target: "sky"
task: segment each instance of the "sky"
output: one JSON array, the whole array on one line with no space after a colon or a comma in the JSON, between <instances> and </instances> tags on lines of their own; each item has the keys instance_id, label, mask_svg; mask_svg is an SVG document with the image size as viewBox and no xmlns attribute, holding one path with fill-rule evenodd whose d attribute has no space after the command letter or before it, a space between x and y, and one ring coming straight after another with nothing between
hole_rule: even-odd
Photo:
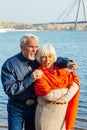
<instances>
[{"instance_id":1,"label":"sky","mask_svg":"<svg viewBox=\"0 0 87 130\"><path fill-rule=\"evenodd\" d=\"M15 22L30 23L28 24L37 23L48 23L57 21L57 19L62 15L60 14L64 15L66 11L66 15L61 17L65 17L64 18L60 18L60 21L71 21L76 19L77 10L78 6L77 2L79 2L79 0L0 0L0 21L4 21L11 22L9 21ZM83 11L82 7L82 3L80 8L79 15L79 19L82 20L84 19ZM87 14L87 0L84 0L86 12ZM72 8L72 12L71 10Z\"/></svg>"}]
</instances>

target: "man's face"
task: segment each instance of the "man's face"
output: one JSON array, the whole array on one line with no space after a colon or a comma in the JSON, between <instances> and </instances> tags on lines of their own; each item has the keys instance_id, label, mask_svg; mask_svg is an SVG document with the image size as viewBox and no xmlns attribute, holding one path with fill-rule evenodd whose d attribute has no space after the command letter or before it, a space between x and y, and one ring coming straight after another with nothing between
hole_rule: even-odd
<instances>
[{"instance_id":1,"label":"man's face","mask_svg":"<svg viewBox=\"0 0 87 130\"><path fill-rule=\"evenodd\" d=\"M23 55L26 59L33 60L35 59L35 56L37 52L38 48L38 43L36 39L32 38L27 38L27 41L25 45L21 45L21 50Z\"/></svg>"}]
</instances>

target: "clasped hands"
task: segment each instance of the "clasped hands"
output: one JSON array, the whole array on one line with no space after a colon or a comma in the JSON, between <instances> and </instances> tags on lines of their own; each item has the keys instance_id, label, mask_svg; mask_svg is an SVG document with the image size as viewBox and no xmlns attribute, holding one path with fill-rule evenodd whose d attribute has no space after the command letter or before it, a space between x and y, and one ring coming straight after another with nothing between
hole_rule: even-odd
<instances>
[{"instance_id":1,"label":"clasped hands","mask_svg":"<svg viewBox=\"0 0 87 130\"><path fill-rule=\"evenodd\" d=\"M67 103L61 98L56 99L58 100L53 101L52 100L50 104L61 104L62 105Z\"/></svg>"}]
</instances>

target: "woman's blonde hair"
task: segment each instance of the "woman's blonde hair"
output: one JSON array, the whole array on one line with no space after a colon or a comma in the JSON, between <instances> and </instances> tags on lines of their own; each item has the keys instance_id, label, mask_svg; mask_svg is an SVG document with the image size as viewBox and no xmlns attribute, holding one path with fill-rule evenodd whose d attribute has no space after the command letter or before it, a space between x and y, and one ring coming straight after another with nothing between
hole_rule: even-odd
<instances>
[{"instance_id":1,"label":"woman's blonde hair","mask_svg":"<svg viewBox=\"0 0 87 130\"><path fill-rule=\"evenodd\" d=\"M51 44L44 44L43 46L38 49L38 52L36 56L36 60L40 63L40 59L42 56L46 56L50 55L54 57L54 63L57 59L57 57L56 52L54 48Z\"/></svg>"}]
</instances>

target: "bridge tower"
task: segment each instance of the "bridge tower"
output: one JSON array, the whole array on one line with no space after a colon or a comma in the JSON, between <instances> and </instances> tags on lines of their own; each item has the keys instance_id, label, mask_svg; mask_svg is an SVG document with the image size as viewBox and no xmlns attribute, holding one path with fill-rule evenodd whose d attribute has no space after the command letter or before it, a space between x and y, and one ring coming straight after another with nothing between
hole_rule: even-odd
<instances>
[{"instance_id":1,"label":"bridge tower","mask_svg":"<svg viewBox=\"0 0 87 130\"><path fill-rule=\"evenodd\" d=\"M74 29L75 31L78 23L78 18L80 7L82 1L83 10L85 22L86 20L87 22L86 11L84 0L79 0L77 12L75 23Z\"/></svg>"}]
</instances>

